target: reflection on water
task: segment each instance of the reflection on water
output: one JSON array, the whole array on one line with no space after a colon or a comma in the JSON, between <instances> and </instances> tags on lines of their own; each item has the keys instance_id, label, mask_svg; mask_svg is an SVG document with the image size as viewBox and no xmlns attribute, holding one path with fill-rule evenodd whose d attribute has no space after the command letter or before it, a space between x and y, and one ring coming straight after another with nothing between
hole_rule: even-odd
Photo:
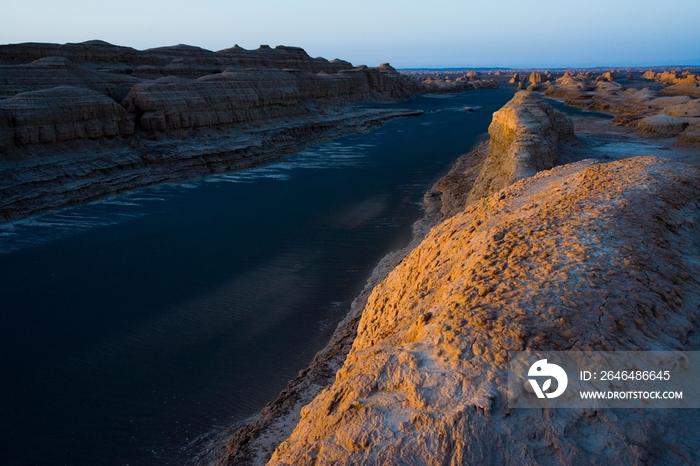
<instances>
[{"instance_id":1,"label":"reflection on water","mask_svg":"<svg viewBox=\"0 0 700 466\"><path fill-rule=\"evenodd\" d=\"M511 90L482 90L441 98L421 97L397 106L426 110L423 116L393 121L371 133L345 137L253 169L140 190L0 226L0 375L0 444L4 464L105 464L181 464L197 445L198 438L254 414L275 397L327 341L381 256L409 241L412 222L419 217L422 195L458 155L468 150L487 129L491 114L511 98Z\"/></svg>"},{"instance_id":2,"label":"reflection on water","mask_svg":"<svg viewBox=\"0 0 700 466\"><path fill-rule=\"evenodd\" d=\"M367 163L363 149L375 146L368 144L358 144L351 146L345 146L337 142L331 142L321 146L310 148L287 159L246 170L210 176L205 178L139 190L135 192L111 196L88 204L39 215L7 224L0 224L0 255L67 236L97 227L119 224L126 220L140 217L157 208L153 203L165 201L174 197L186 195L188 189L196 189L203 183L253 183L257 180L266 179L287 180L291 178L290 169L340 169Z\"/></svg>"}]
</instances>

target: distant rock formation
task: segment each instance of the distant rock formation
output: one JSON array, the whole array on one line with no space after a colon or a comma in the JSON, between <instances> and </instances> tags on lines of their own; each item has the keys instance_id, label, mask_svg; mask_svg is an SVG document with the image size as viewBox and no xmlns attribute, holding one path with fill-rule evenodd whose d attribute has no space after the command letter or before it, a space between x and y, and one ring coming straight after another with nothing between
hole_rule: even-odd
<instances>
[{"instance_id":1,"label":"distant rock formation","mask_svg":"<svg viewBox=\"0 0 700 466\"><path fill-rule=\"evenodd\" d=\"M583 99L587 99L587 93L596 88L588 77L579 75L579 77L570 71L566 71L562 77L555 80L554 84L547 87L544 91L546 96L566 99L568 101Z\"/></svg>"},{"instance_id":2,"label":"distant rock formation","mask_svg":"<svg viewBox=\"0 0 700 466\"><path fill-rule=\"evenodd\" d=\"M341 70L353 68L350 63L342 60L328 60L321 58L312 58L300 47L278 46L274 48L263 46L255 50L247 50L237 46L215 52L192 46L182 45L155 48L141 51L132 48L113 45L102 41L89 41L77 44L56 44L34 43L14 44L0 46L0 65L20 65L49 57L61 57L77 64L100 64L102 71L132 74L136 66L151 66L164 76L172 75L193 78L220 72L227 67L252 68L272 68L277 69L290 68L299 69L315 73L320 72L335 73Z\"/></svg>"},{"instance_id":3,"label":"distant rock formation","mask_svg":"<svg viewBox=\"0 0 700 466\"><path fill-rule=\"evenodd\" d=\"M700 77L693 74L687 71L683 72L679 70L674 70L672 71L665 71L655 75L654 79L658 82L662 84L682 86L689 86L696 87L700 81Z\"/></svg>"},{"instance_id":4,"label":"distant rock formation","mask_svg":"<svg viewBox=\"0 0 700 466\"><path fill-rule=\"evenodd\" d=\"M697 85L692 86L684 85L671 85L658 92L662 95L675 96L688 96L694 98L700 98L700 87Z\"/></svg>"},{"instance_id":5,"label":"distant rock formation","mask_svg":"<svg viewBox=\"0 0 700 466\"><path fill-rule=\"evenodd\" d=\"M689 71L671 70L667 70L657 73L650 69L641 76L646 79L652 79L659 83L668 85L668 87L662 90L660 94L678 96L683 95L695 98L700 98L700 76L694 74Z\"/></svg>"},{"instance_id":6,"label":"distant rock formation","mask_svg":"<svg viewBox=\"0 0 700 466\"><path fill-rule=\"evenodd\" d=\"M530 75L528 79L529 82L535 84L546 82L547 79L542 74L538 72L533 71Z\"/></svg>"},{"instance_id":7,"label":"distant rock formation","mask_svg":"<svg viewBox=\"0 0 700 466\"><path fill-rule=\"evenodd\" d=\"M361 131L388 118L417 113L410 111L349 108L351 104L374 101L389 102L409 98L423 92L452 92L498 86L492 80L424 85L417 79L398 73L388 62L373 68L336 59L311 58L302 48L279 46L246 50L237 46L216 52L185 45L158 48L142 51L95 41L78 44L17 44L0 46L0 221L15 219L43 210L94 199L100 196L153 183L248 167L302 148L306 144L351 130Z\"/></svg>"},{"instance_id":8,"label":"distant rock formation","mask_svg":"<svg viewBox=\"0 0 700 466\"><path fill-rule=\"evenodd\" d=\"M301 420L290 437L277 448L269 465L484 464L634 464L651 460L664 464L700 463L700 429L691 410L509 410L506 403L507 350L699 350L700 344L694 334L700 314L696 303L700 294L700 245L697 241L700 213L700 168L650 157L636 157L606 164L585 161L536 174L472 205L438 226L373 290L359 324L358 335L332 386L301 410Z\"/></svg>"},{"instance_id":9,"label":"distant rock formation","mask_svg":"<svg viewBox=\"0 0 700 466\"><path fill-rule=\"evenodd\" d=\"M686 128L678 137L674 143L675 146L680 147L685 147L689 148L700 149L700 120L696 120L690 122Z\"/></svg>"},{"instance_id":10,"label":"distant rock formation","mask_svg":"<svg viewBox=\"0 0 700 466\"><path fill-rule=\"evenodd\" d=\"M457 78L454 81L448 76L443 79L427 77L423 82L423 87L426 92L454 93L472 89L493 89L498 88L498 84L494 80L488 79L473 79L473 77L468 77L464 76Z\"/></svg>"},{"instance_id":11,"label":"distant rock formation","mask_svg":"<svg viewBox=\"0 0 700 466\"><path fill-rule=\"evenodd\" d=\"M604 73L597 79L600 81L610 82L614 82L615 80L615 72L613 71L609 71Z\"/></svg>"},{"instance_id":12,"label":"distant rock formation","mask_svg":"<svg viewBox=\"0 0 700 466\"><path fill-rule=\"evenodd\" d=\"M415 90L406 85L394 69L386 64L378 69L366 68L355 68L334 74L279 71L274 70L245 72L229 71L192 80L166 78L134 85L124 100L124 105L129 112L137 116L138 127L147 132L166 132L175 130L227 125L273 119L304 114L310 111L304 104L312 102L316 105L344 105L355 102L368 101L391 101L412 96Z\"/></svg>"},{"instance_id":13,"label":"distant rock formation","mask_svg":"<svg viewBox=\"0 0 700 466\"><path fill-rule=\"evenodd\" d=\"M548 71L544 74L537 72L533 71L528 78L529 85L528 90L532 91L536 91L541 89L543 83L547 83L548 79Z\"/></svg>"},{"instance_id":14,"label":"distant rock formation","mask_svg":"<svg viewBox=\"0 0 700 466\"><path fill-rule=\"evenodd\" d=\"M626 88L618 83L601 80L593 88L587 79L575 77L568 72L553 85L546 88L544 92L546 96L565 99L567 105L602 111L617 115L611 122L615 124L637 128L642 135L654 137L672 138L680 135L700 118L700 100L692 98L687 90L695 87L672 85L657 92L646 88L638 90ZM699 148L692 128L687 137L679 138L676 144L684 147ZM646 72L645 76L651 76L651 72Z\"/></svg>"},{"instance_id":15,"label":"distant rock formation","mask_svg":"<svg viewBox=\"0 0 700 466\"><path fill-rule=\"evenodd\" d=\"M467 202L472 203L496 192L520 179L532 176L539 171L552 168L557 162L558 155L562 150L562 144L576 142L572 122L563 114L555 109L536 94L523 91L517 93L512 100L494 114L492 122L489 127L490 143L489 155L484 161Z\"/></svg>"},{"instance_id":16,"label":"distant rock formation","mask_svg":"<svg viewBox=\"0 0 700 466\"><path fill-rule=\"evenodd\" d=\"M636 123L636 127L640 133L655 137L675 137L679 135L688 127L690 120L686 118L681 118L668 115L664 113L660 113L652 116L640 119Z\"/></svg>"},{"instance_id":17,"label":"distant rock formation","mask_svg":"<svg viewBox=\"0 0 700 466\"><path fill-rule=\"evenodd\" d=\"M130 136L134 130L134 123L123 107L104 95L91 90L67 86L61 86L53 88L17 94L12 98L0 101L0 113L5 121L0 123L0 149L9 153L12 146L22 146L63 142L72 140Z\"/></svg>"}]
</instances>

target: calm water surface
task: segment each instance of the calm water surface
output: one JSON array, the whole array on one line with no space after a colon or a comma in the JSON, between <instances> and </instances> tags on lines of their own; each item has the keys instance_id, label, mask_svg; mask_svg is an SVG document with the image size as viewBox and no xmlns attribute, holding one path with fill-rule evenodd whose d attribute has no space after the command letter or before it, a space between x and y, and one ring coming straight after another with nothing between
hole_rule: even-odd
<instances>
[{"instance_id":1,"label":"calm water surface","mask_svg":"<svg viewBox=\"0 0 700 466\"><path fill-rule=\"evenodd\" d=\"M410 226L421 214L420 204L423 194L460 154L468 151L487 130L492 113L512 97L512 89L474 91L444 98L425 96L391 106L426 110L420 117L395 120L369 134L344 137L259 168L138 191L0 226L0 463L7 465L71 465L182 464L205 434L255 414L284 388L325 344L380 258L410 241Z\"/></svg>"}]
</instances>

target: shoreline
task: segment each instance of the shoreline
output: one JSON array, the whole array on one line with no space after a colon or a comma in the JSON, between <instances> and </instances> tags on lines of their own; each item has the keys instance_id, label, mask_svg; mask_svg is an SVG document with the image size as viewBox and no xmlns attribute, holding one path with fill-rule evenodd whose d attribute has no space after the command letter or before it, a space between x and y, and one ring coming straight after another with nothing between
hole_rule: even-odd
<instances>
[{"instance_id":1,"label":"shoreline","mask_svg":"<svg viewBox=\"0 0 700 466\"><path fill-rule=\"evenodd\" d=\"M189 141L175 139L131 141L110 141L109 145L96 144L67 145L60 155L47 156L38 152L26 160L0 160L0 224L17 220L48 211L90 202L99 198L160 183L186 180L212 174L255 167L300 151L307 147L349 134L362 133L391 119L420 115L422 111L402 109L372 109L347 106L330 115L296 118L292 121L276 121L263 125L251 125L235 130L211 130Z\"/></svg>"},{"instance_id":2,"label":"shoreline","mask_svg":"<svg viewBox=\"0 0 700 466\"><path fill-rule=\"evenodd\" d=\"M279 444L288 438L300 419L300 409L309 403L324 389L332 384L338 371L342 366L357 335L357 327L372 290L381 282L420 244L434 226L456 214L455 199L461 196L465 200L471 186L465 186L459 174L483 160L484 153L488 154L488 141L478 144L470 151L458 157L445 175L439 178L425 194L423 200L423 216L412 225L412 238L409 244L398 250L389 253L380 260L367 280L361 293L352 301L349 311L337 327L327 345L317 353L312 362L293 379L274 401L270 402L256 415L218 433L195 456L196 464L205 465L215 464L220 466L237 464L254 465L265 465ZM449 196L450 201L443 202Z\"/></svg>"}]
</instances>

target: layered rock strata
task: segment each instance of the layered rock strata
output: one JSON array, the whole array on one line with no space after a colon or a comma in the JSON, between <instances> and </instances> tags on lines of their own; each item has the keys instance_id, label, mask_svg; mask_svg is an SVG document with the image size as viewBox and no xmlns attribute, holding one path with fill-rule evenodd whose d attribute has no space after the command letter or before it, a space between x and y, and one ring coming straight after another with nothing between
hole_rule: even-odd
<instances>
[{"instance_id":1,"label":"layered rock strata","mask_svg":"<svg viewBox=\"0 0 700 466\"><path fill-rule=\"evenodd\" d=\"M64 57L46 57L25 64L15 65L0 65L0 99L9 98L19 93L41 90L66 85L90 89L111 98L119 103L126 96L131 86L143 80L129 74L104 72L76 64Z\"/></svg>"},{"instance_id":2,"label":"layered rock strata","mask_svg":"<svg viewBox=\"0 0 700 466\"><path fill-rule=\"evenodd\" d=\"M105 138L118 136L127 137L134 132L134 122L129 117L125 109L111 99L91 90L68 86L61 86L53 88L19 94L9 99L0 101L0 114L4 120L0 125L0 150L8 153L21 146L58 143L72 140Z\"/></svg>"},{"instance_id":3,"label":"layered rock strata","mask_svg":"<svg viewBox=\"0 0 700 466\"><path fill-rule=\"evenodd\" d=\"M700 192L698 167L651 157L638 157L604 164L586 161L539 173L478 202L438 226L373 290L362 316L354 344L334 383L301 411L301 420L290 437L277 449L269 464L580 464L635 464L654 460L667 465L700 462L700 430L689 410L508 410L506 399L506 350L697 350L700 345L696 332L700 294L700 240Z\"/></svg>"},{"instance_id":4,"label":"layered rock strata","mask_svg":"<svg viewBox=\"0 0 700 466\"><path fill-rule=\"evenodd\" d=\"M94 40L80 44L19 44L0 47L0 220L10 220L46 210L153 183L252 166L347 131L361 131L385 119L417 112L357 109L355 103L402 100L430 90L415 79L400 74L386 62L378 67L354 66L344 61L309 57L303 49L281 46L274 48L264 46L252 51L236 47L216 52L184 45L139 51Z\"/></svg>"},{"instance_id":5,"label":"layered rock strata","mask_svg":"<svg viewBox=\"0 0 700 466\"><path fill-rule=\"evenodd\" d=\"M123 103L128 112L136 116L139 128L147 132L159 132L269 120L312 113L317 110L304 104L323 105L344 105L355 102L386 101L409 98L414 92L401 84L403 83L394 69L386 66L379 69L357 68L334 74L311 74L303 72L287 71L243 72L229 71L192 80L165 78L150 82L140 83L133 86Z\"/></svg>"},{"instance_id":6,"label":"layered rock strata","mask_svg":"<svg viewBox=\"0 0 700 466\"><path fill-rule=\"evenodd\" d=\"M11 65L19 65L50 57L61 57L77 64L83 64L88 68L127 74L133 74L135 67L148 66L155 68L161 75L182 75L190 77L198 77L220 71L227 67L233 66L243 68L268 68L279 69L288 68L301 69L315 73L320 72L334 73L344 69L351 69L352 65L348 62L336 59L328 61L322 58L312 58L300 47L279 46L274 48L264 45L255 50L247 50L237 46L215 52L192 46L182 44L175 46L161 47L140 51L132 48L113 45L103 41L96 40L73 44L28 43L4 45L0 46L0 64ZM183 69L188 67L191 71L184 73Z\"/></svg>"},{"instance_id":7,"label":"layered rock strata","mask_svg":"<svg viewBox=\"0 0 700 466\"><path fill-rule=\"evenodd\" d=\"M153 184L175 181L256 166L299 151L311 144L315 144L349 133L365 132L391 118L417 115L421 112L401 110L347 109L345 113L300 117L286 123L277 122L238 130L211 130L197 138L167 139L155 141L131 139L127 144L120 138L94 140L68 141L62 145L63 151L48 157L26 150L32 156L0 163L0 220L13 220L47 210L90 201L106 195Z\"/></svg>"},{"instance_id":8,"label":"layered rock strata","mask_svg":"<svg viewBox=\"0 0 700 466\"><path fill-rule=\"evenodd\" d=\"M489 154L483 163L466 202L471 203L490 195L519 180L533 175L539 171L551 168L557 164L558 154L562 152L564 144L574 143L576 139L572 122L564 115L545 102L539 95L525 91L520 91L502 108L494 113L492 122L489 128L490 141Z\"/></svg>"}]
</instances>

